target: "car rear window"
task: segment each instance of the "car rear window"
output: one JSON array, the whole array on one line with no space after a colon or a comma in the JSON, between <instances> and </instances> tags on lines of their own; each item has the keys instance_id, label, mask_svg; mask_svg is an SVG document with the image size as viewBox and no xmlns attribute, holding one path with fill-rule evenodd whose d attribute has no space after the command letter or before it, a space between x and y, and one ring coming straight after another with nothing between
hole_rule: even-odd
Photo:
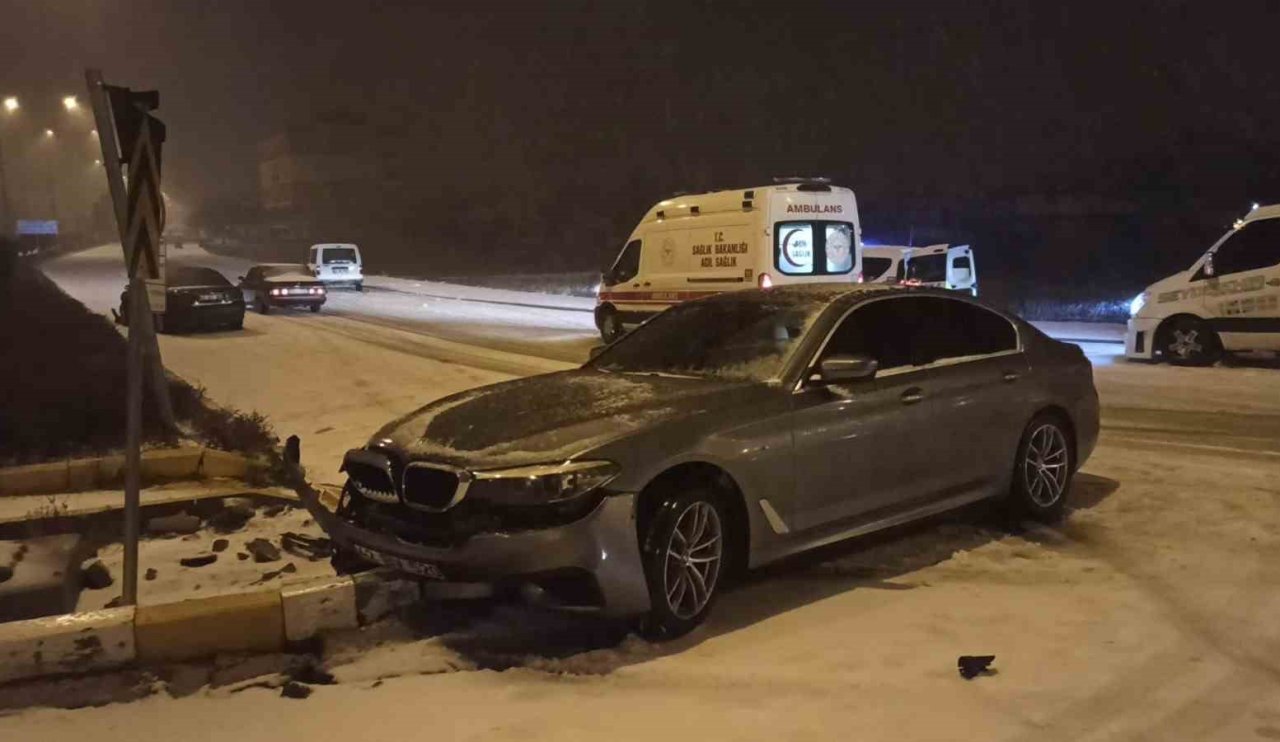
<instances>
[{"instance_id":1,"label":"car rear window","mask_svg":"<svg viewBox=\"0 0 1280 742\"><path fill-rule=\"evenodd\" d=\"M293 274L300 273L305 274L309 273L305 265L295 265L289 264L287 265L281 265L263 266L262 270L266 277L273 277L288 274Z\"/></svg>"},{"instance_id":2,"label":"car rear window","mask_svg":"<svg viewBox=\"0 0 1280 742\"><path fill-rule=\"evenodd\" d=\"M338 263L352 263L356 262L356 251L352 248L326 248L322 250L322 261L325 264Z\"/></svg>"},{"instance_id":3,"label":"car rear window","mask_svg":"<svg viewBox=\"0 0 1280 742\"><path fill-rule=\"evenodd\" d=\"M194 286L218 286L222 287L231 285L227 279L218 272L209 268L182 266L166 266L165 286L171 287Z\"/></svg>"}]
</instances>

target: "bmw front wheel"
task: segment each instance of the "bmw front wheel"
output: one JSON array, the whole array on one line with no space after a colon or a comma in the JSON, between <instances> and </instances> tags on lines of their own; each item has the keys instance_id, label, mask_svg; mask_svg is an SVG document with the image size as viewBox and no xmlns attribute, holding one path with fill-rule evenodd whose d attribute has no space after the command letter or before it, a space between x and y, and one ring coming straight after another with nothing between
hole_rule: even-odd
<instances>
[{"instance_id":1,"label":"bmw front wheel","mask_svg":"<svg viewBox=\"0 0 1280 742\"><path fill-rule=\"evenodd\" d=\"M650 521L642 546L645 572L650 594L651 609L641 622L641 633L650 639L674 639L687 633L703 622L713 606L722 582L726 552L728 519L718 498L708 490L696 489L665 497Z\"/></svg>"}]
</instances>

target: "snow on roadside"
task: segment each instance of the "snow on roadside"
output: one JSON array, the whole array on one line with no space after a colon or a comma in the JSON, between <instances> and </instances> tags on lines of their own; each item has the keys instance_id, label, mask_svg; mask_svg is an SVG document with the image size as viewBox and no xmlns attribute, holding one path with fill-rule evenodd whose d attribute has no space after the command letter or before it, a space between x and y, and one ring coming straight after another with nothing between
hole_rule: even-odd
<instances>
[{"instance_id":1,"label":"snow on roadside","mask_svg":"<svg viewBox=\"0 0 1280 742\"><path fill-rule=\"evenodd\" d=\"M282 534L291 532L314 538L325 536L302 508L287 508L273 515L273 506L260 507L243 528L223 535L208 525L189 535L145 536L139 543L139 603L150 605L258 589L279 588L282 583L334 575L327 558L313 560L280 549L278 558L262 563L238 555L250 553L245 543L263 538L279 548ZM81 591L77 611L98 610L119 594L123 572L123 547L120 542L101 547L97 556L113 575L114 583L105 589ZM212 554L216 560L204 566L182 566L179 560ZM221 552L214 552L214 543L223 540L227 542Z\"/></svg>"}]
</instances>

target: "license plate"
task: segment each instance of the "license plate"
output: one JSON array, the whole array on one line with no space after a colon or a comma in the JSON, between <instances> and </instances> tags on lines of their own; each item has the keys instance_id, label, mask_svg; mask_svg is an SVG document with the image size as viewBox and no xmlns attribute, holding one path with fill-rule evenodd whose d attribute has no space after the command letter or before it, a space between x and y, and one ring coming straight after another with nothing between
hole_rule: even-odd
<instances>
[{"instance_id":1,"label":"license plate","mask_svg":"<svg viewBox=\"0 0 1280 742\"><path fill-rule=\"evenodd\" d=\"M375 563L393 568L406 573L432 580L444 580L445 576L437 566L433 564L404 559L396 556L375 551L359 544L353 544L353 550L361 557Z\"/></svg>"},{"instance_id":2,"label":"license plate","mask_svg":"<svg viewBox=\"0 0 1280 742\"><path fill-rule=\"evenodd\" d=\"M336 273L346 273L349 269L346 267L332 267L332 271Z\"/></svg>"}]
</instances>

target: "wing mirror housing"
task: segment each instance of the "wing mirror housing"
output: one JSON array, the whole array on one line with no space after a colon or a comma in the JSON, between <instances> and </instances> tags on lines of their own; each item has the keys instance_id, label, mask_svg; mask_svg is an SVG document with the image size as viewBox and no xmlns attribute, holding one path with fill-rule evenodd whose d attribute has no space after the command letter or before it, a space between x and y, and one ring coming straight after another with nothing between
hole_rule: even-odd
<instances>
[{"instance_id":1,"label":"wing mirror housing","mask_svg":"<svg viewBox=\"0 0 1280 742\"><path fill-rule=\"evenodd\" d=\"M870 357L861 355L836 355L827 358L820 362L818 369L818 375L822 382L829 384L849 382L870 379L874 377L878 369L878 362Z\"/></svg>"},{"instance_id":2,"label":"wing mirror housing","mask_svg":"<svg viewBox=\"0 0 1280 742\"><path fill-rule=\"evenodd\" d=\"M604 344L599 344L590 348L589 353L589 359L594 359L600 355L608 346Z\"/></svg>"}]
</instances>

